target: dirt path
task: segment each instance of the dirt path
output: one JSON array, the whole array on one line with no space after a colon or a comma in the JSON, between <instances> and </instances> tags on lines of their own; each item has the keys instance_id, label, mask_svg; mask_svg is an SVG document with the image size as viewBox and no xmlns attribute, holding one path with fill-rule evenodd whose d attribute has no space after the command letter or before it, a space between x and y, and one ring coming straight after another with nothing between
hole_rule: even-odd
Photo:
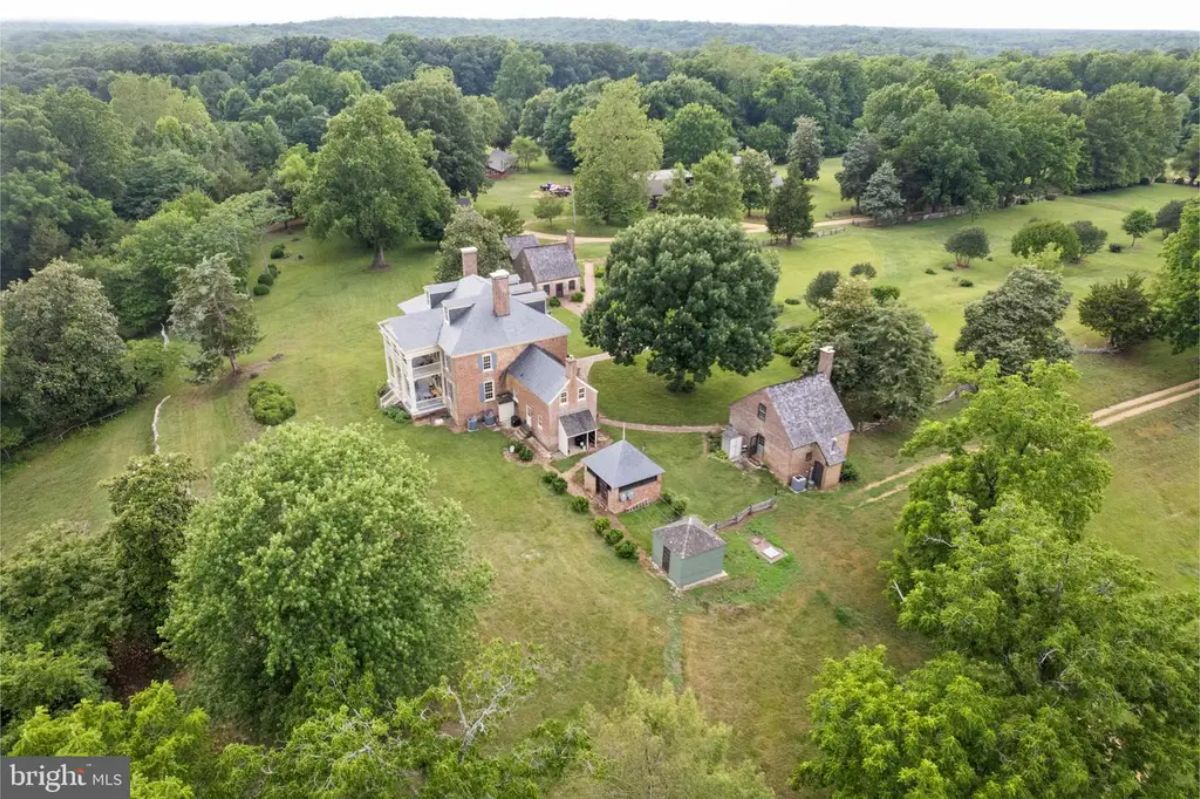
<instances>
[{"instance_id":1,"label":"dirt path","mask_svg":"<svg viewBox=\"0 0 1200 799\"><path fill-rule=\"evenodd\" d=\"M562 307L580 317L587 307L591 305L595 298L596 290L594 261L584 261L584 272L582 277L584 298L582 302L577 303L565 298L562 303Z\"/></svg>"},{"instance_id":2,"label":"dirt path","mask_svg":"<svg viewBox=\"0 0 1200 799\"><path fill-rule=\"evenodd\" d=\"M1194 380L1127 400L1095 411L1091 414L1091 418L1098 427L1106 427L1153 411L1174 403L1200 395L1200 380ZM923 468L944 460L946 456L942 455L913 465L894 474L866 485L856 490L855 494L860 495L914 474ZM876 496L865 499L858 507L886 499L907 489L908 485L906 481Z\"/></svg>"},{"instance_id":3,"label":"dirt path","mask_svg":"<svg viewBox=\"0 0 1200 799\"><path fill-rule=\"evenodd\" d=\"M723 425L719 424L707 425L685 425L679 426L636 423L612 419L601 414L599 421L604 424L623 427L632 430L665 433L702 433L719 431L723 429Z\"/></svg>"},{"instance_id":4,"label":"dirt path","mask_svg":"<svg viewBox=\"0 0 1200 799\"><path fill-rule=\"evenodd\" d=\"M598 362L610 360L611 356L607 353L601 353L577 359L577 366L579 375L586 380L593 365Z\"/></svg>"}]
</instances>

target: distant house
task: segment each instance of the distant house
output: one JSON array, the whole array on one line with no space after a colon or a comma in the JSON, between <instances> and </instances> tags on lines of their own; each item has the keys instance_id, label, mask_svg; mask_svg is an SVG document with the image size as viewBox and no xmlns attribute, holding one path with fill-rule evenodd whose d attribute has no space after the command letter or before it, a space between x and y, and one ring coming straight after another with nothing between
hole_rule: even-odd
<instances>
[{"instance_id":1,"label":"distant house","mask_svg":"<svg viewBox=\"0 0 1200 799\"><path fill-rule=\"evenodd\" d=\"M772 178L770 184L771 188L780 188L783 184L783 179L772 166ZM735 168L740 166L742 159L741 155L734 155L732 158L733 164Z\"/></svg>"},{"instance_id":2,"label":"distant house","mask_svg":"<svg viewBox=\"0 0 1200 799\"><path fill-rule=\"evenodd\" d=\"M487 278L478 275L476 248L462 248L463 279L426 286L423 294L400 303L403 314L378 323L383 340L388 388L380 404L403 406L414 418L438 413L447 414L454 423L470 430L479 425L511 425L515 418L545 449L565 454L595 446L597 393L578 373L567 351L568 328L547 313L547 295L501 269Z\"/></svg>"},{"instance_id":3,"label":"distant house","mask_svg":"<svg viewBox=\"0 0 1200 799\"><path fill-rule=\"evenodd\" d=\"M686 588L701 582L724 576L723 560L727 543L697 517L689 516L655 529L652 536L652 560L678 588Z\"/></svg>"},{"instance_id":4,"label":"distant house","mask_svg":"<svg viewBox=\"0 0 1200 799\"><path fill-rule=\"evenodd\" d=\"M636 447L624 439L588 456L583 460L585 492L594 497L604 509L612 513L622 513L656 502L661 498L663 469Z\"/></svg>"},{"instance_id":5,"label":"distant house","mask_svg":"<svg viewBox=\"0 0 1200 799\"><path fill-rule=\"evenodd\" d=\"M518 160L516 156L511 153L495 147L488 155L486 161L486 174L489 179L501 179L507 177L517 166Z\"/></svg>"},{"instance_id":6,"label":"distant house","mask_svg":"<svg viewBox=\"0 0 1200 799\"><path fill-rule=\"evenodd\" d=\"M853 426L830 381L834 352L829 346L820 350L818 374L762 388L731 404L729 424L723 443L731 457L746 457L752 462L766 466L777 479L786 484L795 476L804 476L811 488L828 489L838 486Z\"/></svg>"},{"instance_id":7,"label":"distant house","mask_svg":"<svg viewBox=\"0 0 1200 799\"><path fill-rule=\"evenodd\" d=\"M655 208L659 201L666 193L674 179L675 175L675 169L654 170L646 174L646 188L650 206ZM684 174L685 182L690 186L692 181L692 172L685 170Z\"/></svg>"},{"instance_id":8,"label":"distant house","mask_svg":"<svg viewBox=\"0 0 1200 799\"><path fill-rule=\"evenodd\" d=\"M514 271L525 281L551 296L563 297L583 288L581 273L575 257L574 231L568 231L566 242L540 245L534 235L526 234L504 238L512 259Z\"/></svg>"}]
</instances>

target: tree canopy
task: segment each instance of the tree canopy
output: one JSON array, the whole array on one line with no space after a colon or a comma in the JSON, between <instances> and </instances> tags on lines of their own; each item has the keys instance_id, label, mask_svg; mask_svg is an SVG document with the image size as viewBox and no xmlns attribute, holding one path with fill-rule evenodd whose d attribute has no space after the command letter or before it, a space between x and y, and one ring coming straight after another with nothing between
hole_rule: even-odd
<instances>
[{"instance_id":1,"label":"tree canopy","mask_svg":"<svg viewBox=\"0 0 1200 799\"><path fill-rule=\"evenodd\" d=\"M1070 294L1063 290L1061 280L1057 275L1037 267L1026 266L1013 270L999 288L986 293L982 299L967 306L964 312L965 324L955 345L955 351L971 354L978 366L995 359L1004 374L1023 373L1037 360L1062 361L1071 359L1072 349L1065 333L1057 326L1070 302Z\"/></svg>"}]
</instances>

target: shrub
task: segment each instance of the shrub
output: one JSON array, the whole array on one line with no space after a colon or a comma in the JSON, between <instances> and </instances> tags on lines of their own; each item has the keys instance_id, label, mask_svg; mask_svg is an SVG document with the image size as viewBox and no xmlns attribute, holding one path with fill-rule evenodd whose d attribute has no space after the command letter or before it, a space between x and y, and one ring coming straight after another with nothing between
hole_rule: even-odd
<instances>
[{"instance_id":1,"label":"shrub","mask_svg":"<svg viewBox=\"0 0 1200 799\"><path fill-rule=\"evenodd\" d=\"M680 495L669 489L663 489L661 495L661 500L669 509L675 518L682 517L686 511L688 506L688 499L684 496Z\"/></svg>"},{"instance_id":2,"label":"shrub","mask_svg":"<svg viewBox=\"0 0 1200 799\"><path fill-rule=\"evenodd\" d=\"M282 244L275 244L270 251L270 259L280 259L286 257L286 247Z\"/></svg>"},{"instance_id":3,"label":"shrub","mask_svg":"<svg viewBox=\"0 0 1200 799\"><path fill-rule=\"evenodd\" d=\"M946 271L955 271L955 266L952 264L944 264L941 268Z\"/></svg>"},{"instance_id":4,"label":"shrub","mask_svg":"<svg viewBox=\"0 0 1200 799\"><path fill-rule=\"evenodd\" d=\"M966 278L962 278L958 280L958 286L966 288L973 287L974 284L972 280Z\"/></svg>"},{"instance_id":5,"label":"shrub","mask_svg":"<svg viewBox=\"0 0 1200 799\"><path fill-rule=\"evenodd\" d=\"M935 275L937 271L930 267L924 270L925 274L931 275Z\"/></svg>"},{"instance_id":6,"label":"shrub","mask_svg":"<svg viewBox=\"0 0 1200 799\"><path fill-rule=\"evenodd\" d=\"M551 296L548 301L549 307L556 308L561 306L561 300L556 296Z\"/></svg>"},{"instance_id":7,"label":"shrub","mask_svg":"<svg viewBox=\"0 0 1200 799\"><path fill-rule=\"evenodd\" d=\"M517 442L512 445L512 450L515 456L522 462L528 462L532 461L534 457L534 453L533 449L523 442Z\"/></svg>"},{"instance_id":8,"label":"shrub","mask_svg":"<svg viewBox=\"0 0 1200 799\"><path fill-rule=\"evenodd\" d=\"M612 529L610 520L605 517L598 517L593 520L593 529L596 534L600 536L606 535L609 530Z\"/></svg>"},{"instance_id":9,"label":"shrub","mask_svg":"<svg viewBox=\"0 0 1200 799\"><path fill-rule=\"evenodd\" d=\"M542 477L542 481L551 489L553 493L561 495L567 491L568 484L565 478L558 474L553 472L545 472Z\"/></svg>"},{"instance_id":10,"label":"shrub","mask_svg":"<svg viewBox=\"0 0 1200 799\"><path fill-rule=\"evenodd\" d=\"M278 276L280 270L276 264L270 261L266 266L266 270L273 276Z\"/></svg>"},{"instance_id":11,"label":"shrub","mask_svg":"<svg viewBox=\"0 0 1200 799\"><path fill-rule=\"evenodd\" d=\"M848 460L843 463L839 479L839 482L855 482L859 480L860 476L857 468L853 462Z\"/></svg>"},{"instance_id":12,"label":"shrub","mask_svg":"<svg viewBox=\"0 0 1200 799\"><path fill-rule=\"evenodd\" d=\"M277 425L290 418L295 414L296 409L294 401L282 386L276 383L268 381L261 381L252 385L249 390L247 400L255 420L264 425Z\"/></svg>"},{"instance_id":13,"label":"shrub","mask_svg":"<svg viewBox=\"0 0 1200 799\"><path fill-rule=\"evenodd\" d=\"M581 291L574 291L570 296L571 301L577 303L581 303L584 299L584 293Z\"/></svg>"},{"instance_id":14,"label":"shrub","mask_svg":"<svg viewBox=\"0 0 1200 799\"><path fill-rule=\"evenodd\" d=\"M884 304L898 299L900 295L900 289L892 285L879 285L871 288L871 294L878 304Z\"/></svg>"},{"instance_id":15,"label":"shrub","mask_svg":"<svg viewBox=\"0 0 1200 799\"><path fill-rule=\"evenodd\" d=\"M799 298L793 297L789 297L784 300L785 304L790 305L798 305L802 302Z\"/></svg>"},{"instance_id":16,"label":"shrub","mask_svg":"<svg viewBox=\"0 0 1200 799\"><path fill-rule=\"evenodd\" d=\"M874 278L878 273L871 263L865 262L854 264L850 270L850 275L854 277L862 277L869 280Z\"/></svg>"},{"instance_id":17,"label":"shrub","mask_svg":"<svg viewBox=\"0 0 1200 799\"><path fill-rule=\"evenodd\" d=\"M620 530L613 528L609 528L603 535L605 541L608 545L612 546L621 540L623 536Z\"/></svg>"},{"instance_id":18,"label":"shrub","mask_svg":"<svg viewBox=\"0 0 1200 799\"><path fill-rule=\"evenodd\" d=\"M388 418L397 423L405 423L411 421L411 415L400 406L394 405L383 409L382 413Z\"/></svg>"},{"instance_id":19,"label":"shrub","mask_svg":"<svg viewBox=\"0 0 1200 799\"><path fill-rule=\"evenodd\" d=\"M1073 262L1081 257L1081 243L1076 231L1062 222L1054 221L1029 221L1012 237L1011 252L1015 255L1029 259L1053 245L1058 245L1063 260Z\"/></svg>"},{"instance_id":20,"label":"shrub","mask_svg":"<svg viewBox=\"0 0 1200 799\"><path fill-rule=\"evenodd\" d=\"M587 513L590 507L590 502L585 496L572 496L568 501L568 507L573 511L580 514Z\"/></svg>"},{"instance_id":21,"label":"shrub","mask_svg":"<svg viewBox=\"0 0 1200 799\"><path fill-rule=\"evenodd\" d=\"M815 310L819 308L822 303L832 297L834 290L840 282L840 272L828 270L818 273L809 284L806 290L805 300L808 305Z\"/></svg>"},{"instance_id":22,"label":"shrub","mask_svg":"<svg viewBox=\"0 0 1200 799\"><path fill-rule=\"evenodd\" d=\"M603 277L605 273L605 270L603 266L594 267L594 274L595 278L599 279Z\"/></svg>"},{"instance_id":23,"label":"shrub","mask_svg":"<svg viewBox=\"0 0 1200 799\"><path fill-rule=\"evenodd\" d=\"M625 539L616 544L614 548L615 554L620 558L630 560L636 559L638 551L637 545L632 541Z\"/></svg>"},{"instance_id":24,"label":"shrub","mask_svg":"<svg viewBox=\"0 0 1200 799\"><path fill-rule=\"evenodd\" d=\"M1093 223L1087 220L1080 220L1071 223L1070 227L1074 230L1079 239L1082 254L1086 255L1098 252L1104 244L1107 238L1107 232L1099 228Z\"/></svg>"},{"instance_id":25,"label":"shrub","mask_svg":"<svg viewBox=\"0 0 1200 799\"><path fill-rule=\"evenodd\" d=\"M839 625L843 627L850 628L857 626L857 621L855 613L851 608L844 606L838 606L834 612L835 618Z\"/></svg>"},{"instance_id":26,"label":"shrub","mask_svg":"<svg viewBox=\"0 0 1200 799\"><path fill-rule=\"evenodd\" d=\"M269 285L258 283L253 286L252 293L256 296L261 296L269 294L271 290Z\"/></svg>"},{"instance_id":27,"label":"shrub","mask_svg":"<svg viewBox=\"0 0 1200 799\"><path fill-rule=\"evenodd\" d=\"M1045 199L1049 201L1056 201L1058 198L1058 193L1049 192L1045 195Z\"/></svg>"},{"instance_id":28,"label":"shrub","mask_svg":"<svg viewBox=\"0 0 1200 799\"><path fill-rule=\"evenodd\" d=\"M1114 253L1121 253L1124 248L1122 244L1117 242L1113 242L1108 245L1109 252Z\"/></svg>"},{"instance_id":29,"label":"shrub","mask_svg":"<svg viewBox=\"0 0 1200 799\"><path fill-rule=\"evenodd\" d=\"M944 249L955 256L956 266L967 267L972 258L984 258L990 253L990 243L986 231L981 227L973 226L960 229L947 238L944 244Z\"/></svg>"},{"instance_id":30,"label":"shrub","mask_svg":"<svg viewBox=\"0 0 1200 799\"><path fill-rule=\"evenodd\" d=\"M257 279L257 283L269 286L273 285L276 276L269 271L265 271L259 275Z\"/></svg>"},{"instance_id":31,"label":"shrub","mask_svg":"<svg viewBox=\"0 0 1200 799\"><path fill-rule=\"evenodd\" d=\"M810 336L804 328L798 327L791 327L775 331L772 337L772 343L773 351L781 356L790 358L807 349L810 342Z\"/></svg>"},{"instance_id":32,"label":"shrub","mask_svg":"<svg viewBox=\"0 0 1200 799\"><path fill-rule=\"evenodd\" d=\"M296 258L298 259L296 260L304 260L304 255L302 254L297 254Z\"/></svg>"}]
</instances>

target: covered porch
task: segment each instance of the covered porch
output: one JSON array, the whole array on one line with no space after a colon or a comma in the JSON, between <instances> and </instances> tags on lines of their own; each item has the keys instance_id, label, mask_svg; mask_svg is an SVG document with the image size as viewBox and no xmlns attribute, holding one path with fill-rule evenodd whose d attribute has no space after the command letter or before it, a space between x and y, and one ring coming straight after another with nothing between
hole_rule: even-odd
<instances>
[{"instance_id":1,"label":"covered porch","mask_svg":"<svg viewBox=\"0 0 1200 799\"><path fill-rule=\"evenodd\" d=\"M595 448L597 441L597 423L591 411L587 409L559 417L559 427L558 436L560 452L564 455L570 455L583 451L587 451Z\"/></svg>"}]
</instances>

